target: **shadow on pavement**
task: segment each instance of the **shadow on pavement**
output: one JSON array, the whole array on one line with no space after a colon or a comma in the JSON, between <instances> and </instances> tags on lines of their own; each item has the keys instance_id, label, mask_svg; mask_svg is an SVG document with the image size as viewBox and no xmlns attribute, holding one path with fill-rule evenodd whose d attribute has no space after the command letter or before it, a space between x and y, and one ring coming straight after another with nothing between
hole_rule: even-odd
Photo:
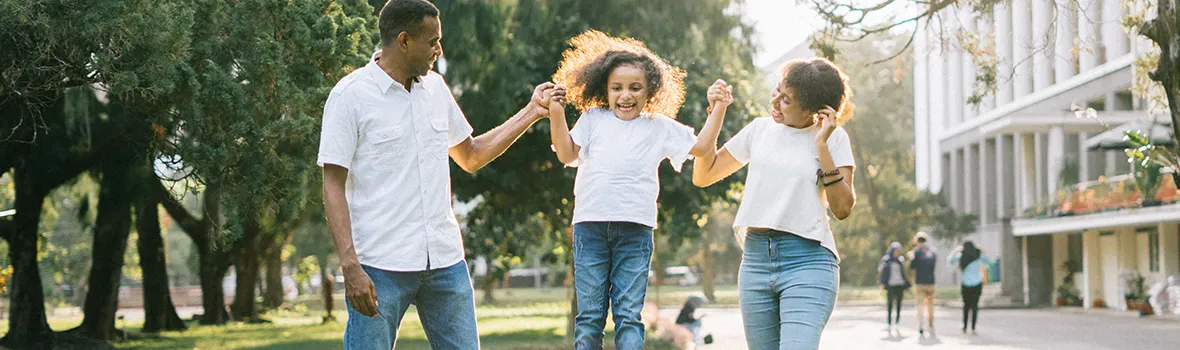
<instances>
[{"instance_id":1,"label":"shadow on pavement","mask_svg":"<svg viewBox=\"0 0 1180 350\"><path fill-rule=\"evenodd\" d=\"M900 330L896 331L889 331L885 337L880 339L884 341L897 342L901 342L909 338L901 334Z\"/></svg>"},{"instance_id":2,"label":"shadow on pavement","mask_svg":"<svg viewBox=\"0 0 1180 350\"><path fill-rule=\"evenodd\" d=\"M930 346L935 345L942 344L941 340L936 335L931 336L919 336L919 344L923 346Z\"/></svg>"}]
</instances>

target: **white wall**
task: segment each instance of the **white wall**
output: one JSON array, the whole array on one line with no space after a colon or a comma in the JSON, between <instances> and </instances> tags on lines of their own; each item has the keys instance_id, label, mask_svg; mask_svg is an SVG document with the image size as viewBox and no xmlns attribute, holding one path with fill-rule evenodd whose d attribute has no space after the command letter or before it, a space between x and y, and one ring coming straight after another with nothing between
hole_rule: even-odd
<instances>
[{"instance_id":1,"label":"white wall","mask_svg":"<svg viewBox=\"0 0 1180 350\"><path fill-rule=\"evenodd\" d=\"M1160 239L1161 274L1167 276L1180 274L1180 223L1174 222L1167 222L1159 224Z\"/></svg>"}]
</instances>

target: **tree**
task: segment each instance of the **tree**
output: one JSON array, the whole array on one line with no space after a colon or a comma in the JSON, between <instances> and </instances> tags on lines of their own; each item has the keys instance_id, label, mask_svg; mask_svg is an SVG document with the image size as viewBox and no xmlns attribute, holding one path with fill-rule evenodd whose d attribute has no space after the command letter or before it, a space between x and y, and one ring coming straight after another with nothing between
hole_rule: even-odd
<instances>
[{"instance_id":1,"label":"tree","mask_svg":"<svg viewBox=\"0 0 1180 350\"><path fill-rule=\"evenodd\" d=\"M231 260L236 268L237 286L232 316L240 320L257 320L253 286L258 281L259 259L277 232L285 232L307 207L308 179L315 174L314 159L322 104L335 82L367 59L374 40L374 22L369 16L371 9L363 2L304 1L282 3L268 1L198 2L197 16L204 20L193 25L194 44L171 107L178 111L169 133L176 141L168 151L182 161L175 170L203 184L207 208L206 219L218 220L223 209L226 221L221 226L210 220L205 225L186 228L201 251L202 290L206 297L205 323L223 323L218 311L221 282ZM170 205L174 217L194 217L174 210L183 207ZM177 219L183 225L201 221Z\"/></svg>"},{"instance_id":2,"label":"tree","mask_svg":"<svg viewBox=\"0 0 1180 350\"><path fill-rule=\"evenodd\" d=\"M118 338L115 328L115 314L118 308L118 291L121 279L125 253L132 224L132 206L137 192L135 187L140 184L135 175L137 168L141 167L147 155L147 145L150 135L149 126L127 113L117 103L110 106L110 118L114 126L122 128L130 136L106 151L113 153L99 168L101 181L97 217L94 230L94 245L91 268L87 285L87 294L83 309L84 316L82 324L73 331L90 338L104 341ZM98 129L103 134L114 131Z\"/></svg>"},{"instance_id":3,"label":"tree","mask_svg":"<svg viewBox=\"0 0 1180 350\"><path fill-rule=\"evenodd\" d=\"M73 130L78 120L63 112L64 99L69 89L100 82L109 96L151 96L166 90L176 54L184 49L184 43L174 29L190 19L180 2L141 1L82 3L0 1L0 27L13 34L0 38L0 89L0 126L5 132L0 139L0 172L12 172L15 186L17 214L7 223L4 237L9 241L9 255L14 268L10 289L10 328L0 345L19 348L52 345L53 335L45 320L44 299L37 263L37 229L44 197L53 189L99 163L108 155L103 148L119 142L121 132L98 135ZM64 131L50 134L50 130Z\"/></svg>"}]
</instances>

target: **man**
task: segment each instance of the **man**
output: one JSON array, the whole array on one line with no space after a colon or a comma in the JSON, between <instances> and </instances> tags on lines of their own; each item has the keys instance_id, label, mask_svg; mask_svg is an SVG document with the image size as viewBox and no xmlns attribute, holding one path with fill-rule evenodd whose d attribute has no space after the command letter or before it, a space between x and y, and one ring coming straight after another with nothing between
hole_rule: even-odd
<instances>
[{"instance_id":1,"label":"man","mask_svg":"<svg viewBox=\"0 0 1180 350\"><path fill-rule=\"evenodd\" d=\"M913 280L915 285L914 294L920 335L925 335L925 330L927 326L932 336L934 335L934 309L935 277L934 272L937 260L935 251L926 245L929 238L925 232L917 232L913 239L915 248L907 254L911 262L909 268L914 276ZM923 318L924 309L927 317Z\"/></svg>"},{"instance_id":2,"label":"man","mask_svg":"<svg viewBox=\"0 0 1180 350\"><path fill-rule=\"evenodd\" d=\"M564 99L564 90L548 82L537 87L530 103L500 126L473 139L470 126L441 76L429 69L442 53L439 10L427 0L390 0L381 11L379 22L381 48L369 63L341 80L333 89L325 105L318 163L323 167L324 205L344 275L349 318L344 339L345 349L389 349L394 346L401 320L409 304L415 304L432 349L479 349L473 294L459 228L451 206L448 155L465 171L474 172L502 154L531 124L548 116L548 102L540 96Z\"/></svg>"}]
</instances>

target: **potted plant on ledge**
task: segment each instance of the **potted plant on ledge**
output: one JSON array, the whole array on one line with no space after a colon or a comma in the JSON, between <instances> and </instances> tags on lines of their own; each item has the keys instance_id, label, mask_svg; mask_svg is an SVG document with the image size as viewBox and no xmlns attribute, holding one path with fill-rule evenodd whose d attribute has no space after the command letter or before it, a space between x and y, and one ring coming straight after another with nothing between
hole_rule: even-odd
<instances>
[{"instance_id":1,"label":"potted plant on ledge","mask_svg":"<svg viewBox=\"0 0 1180 350\"><path fill-rule=\"evenodd\" d=\"M1140 205L1144 207L1156 206L1163 203L1155 197L1162 181L1162 166L1158 157L1158 151L1155 146L1151 144L1147 136L1136 130L1126 132L1125 137L1132 144L1132 148L1125 149L1130 164L1131 174L1141 195Z\"/></svg>"}]
</instances>

